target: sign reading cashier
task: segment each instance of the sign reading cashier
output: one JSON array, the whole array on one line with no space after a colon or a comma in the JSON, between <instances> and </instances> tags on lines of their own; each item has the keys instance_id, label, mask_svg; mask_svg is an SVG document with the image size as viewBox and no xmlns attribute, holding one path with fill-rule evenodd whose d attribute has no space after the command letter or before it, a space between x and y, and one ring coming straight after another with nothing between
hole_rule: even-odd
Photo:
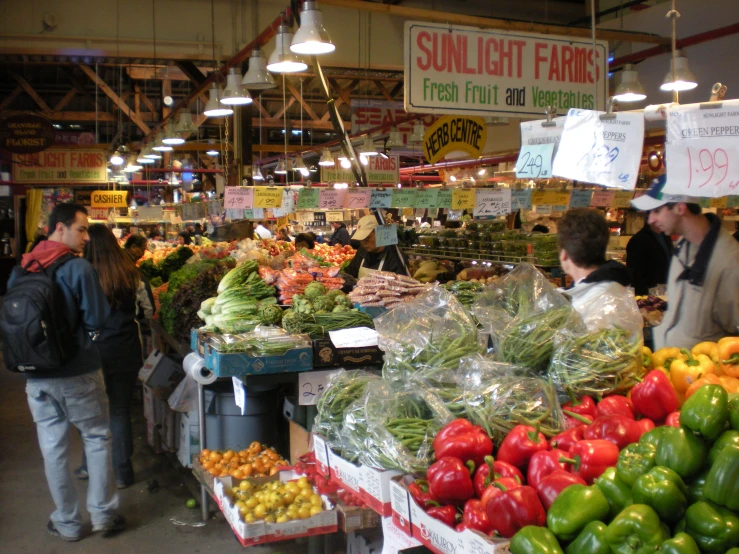
<instances>
[{"instance_id":1,"label":"sign reading cashier","mask_svg":"<svg viewBox=\"0 0 739 554\"><path fill-rule=\"evenodd\" d=\"M424 153L428 163L433 164L442 159L451 152L462 151L473 157L479 157L486 142L486 127L483 118L477 117L453 116L446 116L437 120L432 126L427 128L424 138Z\"/></svg>"},{"instance_id":2,"label":"sign reading cashier","mask_svg":"<svg viewBox=\"0 0 739 554\"><path fill-rule=\"evenodd\" d=\"M114 190L97 190L92 192L91 199L91 206L94 208L124 208L128 207L127 198L128 191Z\"/></svg>"}]
</instances>

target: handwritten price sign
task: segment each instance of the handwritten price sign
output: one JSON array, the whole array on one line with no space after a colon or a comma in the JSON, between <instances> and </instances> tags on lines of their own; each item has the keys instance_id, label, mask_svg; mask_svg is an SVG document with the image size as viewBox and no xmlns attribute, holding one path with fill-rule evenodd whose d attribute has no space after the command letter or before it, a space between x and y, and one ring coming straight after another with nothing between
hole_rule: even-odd
<instances>
[{"instance_id":1,"label":"handwritten price sign","mask_svg":"<svg viewBox=\"0 0 739 554\"><path fill-rule=\"evenodd\" d=\"M474 209L475 205L475 189L454 189L452 192L452 209L455 210Z\"/></svg>"},{"instance_id":2,"label":"handwritten price sign","mask_svg":"<svg viewBox=\"0 0 739 554\"><path fill-rule=\"evenodd\" d=\"M246 209L252 207L253 203L254 187L228 187L225 187L224 198L224 202L226 209Z\"/></svg>"},{"instance_id":3,"label":"handwritten price sign","mask_svg":"<svg viewBox=\"0 0 739 554\"><path fill-rule=\"evenodd\" d=\"M579 190L573 190L571 193L569 208L575 208L590 207L593 194L593 191Z\"/></svg>"},{"instance_id":4,"label":"handwritten price sign","mask_svg":"<svg viewBox=\"0 0 739 554\"><path fill-rule=\"evenodd\" d=\"M315 405L325 390L329 379L333 375L342 370L327 370L325 371L313 371L303 372L299 374L299 405Z\"/></svg>"},{"instance_id":5,"label":"handwritten price sign","mask_svg":"<svg viewBox=\"0 0 739 554\"><path fill-rule=\"evenodd\" d=\"M453 194L451 190L439 190L438 193L437 200L438 204L437 208L451 208L453 200Z\"/></svg>"},{"instance_id":6,"label":"handwritten price sign","mask_svg":"<svg viewBox=\"0 0 739 554\"><path fill-rule=\"evenodd\" d=\"M308 188L304 188L299 191L298 198L297 209L313 209L318 207L319 197L320 192L318 189Z\"/></svg>"},{"instance_id":7,"label":"handwritten price sign","mask_svg":"<svg viewBox=\"0 0 739 554\"><path fill-rule=\"evenodd\" d=\"M371 189L357 189L353 190L348 190L345 199L345 207L349 209L357 209L368 208L370 204L371 193Z\"/></svg>"},{"instance_id":8,"label":"handwritten price sign","mask_svg":"<svg viewBox=\"0 0 739 554\"><path fill-rule=\"evenodd\" d=\"M391 206L394 208L413 208L416 206L417 194L417 189L393 189L392 202Z\"/></svg>"},{"instance_id":9,"label":"handwritten price sign","mask_svg":"<svg viewBox=\"0 0 739 554\"><path fill-rule=\"evenodd\" d=\"M555 145L551 143L546 144L522 145L516 166L516 177L526 179L549 179L552 175L552 159Z\"/></svg>"},{"instance_id":10,"label":"handwritten price sign","mask_svg":"<svg viewBox=\"0 0 739 554\"><path fill-rule=\"evenodd\" d=\"M491 218L511 213L511 189L477 189L476 193L476 201L472 216L480 218Z\"/></svg>"},{"instance_id":11,"label":"handwritten price sign","mask_svg":"<svg viewBox=\"0 0 739 554\"><path fill-rule=\"evenodd\" d=\"M283 193L283 189L275 187L254 187L254 195L253 208L280 208L282 203Z\"/></svg>"},{"instance_id":12,"label":"handwritten price sign","mask_svg":"<svg viewBox=\"0 0 739 554\"><path fill-rule=\"evenodd\" d=\"M553 165L553 175L561 177L612 187L634 190L641 161L644 134L644 117L642 113L630 113L622 112L615 114L615 118L603 120L599 117L603 112L574 109L569 110L561 140Z\"/></svg>"},{"instance_id":13,"label":"handwritten price sign","mask_svg":"<svg viewBox=\"0 0 739 554\"><path fill-rule=\"evenodd\" d=\"M531 209L533 204L532 203L532 189L524 189L520 190L511 190L511 205L512 211L517 211L523 209Z\"/></svg>"},{"instance_id":14,"label":"handwritten price sign","mask_svg":"<svg viewBox=\"0 0 739 554\"><path fill-rule=\"evenodd\" d=\"M375 228L376 236L376 246L388 246L398 244L397 227L396 223L389 225L379 225Z\"/></svg>"},{"instance_id":15,"label":"handwritten price sign","mask_svg":"<svg viewBox=\"0 0 739 554\"><path fill-rule=\"evenodd\" d=\"M390 208L392 201L392 190L385 190L373 189L371 193L370 208Z\"/></svg>"},{"instance_id":16,"label":"handwritten price sign","mask_svg":"<svg viewBox=\"0 0 739 554\"><path fill-rule=\"evenodd\" d=\"M628 208L633 197L633 191L615 191L612 207L617 208Z\"/></svg>"},{"instance_id":17,"label":"handwritten price sign","mask_svg":"<svg viewBox=\"0 0 739 554\"><path fill-rule=\"evenodd\" d=\"M332 190L321 190L319 196L318 209L329 210L341 209L344 205L344 197L347 190Z\"/></svg>"},{"instance_id":18,"label":"handwritten price sign","mask_svg":"<svg viewBox=\"0 0 739 554\"><path fill-rule=\"evenodd\" d=\"M438 195L439 191L436 189L423 189L418 191L416 202L416 208L436 208L438 205Z\"/></svg>"},{"instance_id":19,"label":"handwritten price sign","mask_svg":"<svg viewBox=\"0 0 739 554\"><path fill-rule=\"evenodd\" d=\"M607 208L611 206L613 202L615 194L615 191L594 191L592 195L590 207L602 207Z\"/></svg>"}]
</instances>

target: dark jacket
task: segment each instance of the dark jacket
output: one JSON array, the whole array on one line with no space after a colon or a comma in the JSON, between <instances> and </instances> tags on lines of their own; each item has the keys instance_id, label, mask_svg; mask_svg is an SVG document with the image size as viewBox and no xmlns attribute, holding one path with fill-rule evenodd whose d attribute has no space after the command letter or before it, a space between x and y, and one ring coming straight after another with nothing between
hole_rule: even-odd
<instances>
[{"instance_id":1,"label":"dark jacket","mask_svg":"<svg viewBox=\"0 0 739 554\"><path fill-rule=\"evenodd\" d=\"M673 248L671 240L662 233L655 233L647 223L643 228L630 239L626 248L626 264L629 270L636 295L648 295L649 289L661 284L666 284Z\"/></svg>"},{"instance_id":2,"label":"dark jacket","mask_svg":"<svg viewBox=\"0 0 739 554\"><path fill-rule=\"evenodd\" d=\"M135 294L130 294L120 300L120 307L111 309L111 313L101 330L99 337L95 342L101 357L103 372L107 374L113 374L139 370L143 364L142 353L138 324L136 320L138 308Z\"/></svg>"},{"instance_id":3,"label":"dark jacket","mask_svg":"<svg viewBox=\"0 0 739 554\"><path fill-rule=\"evenodd\" d=\"M369 253L360 247L355 256L344 271L353 277L358 278L360 267L371 269L378 269L382 263L382 271L392 272L397 274L408 275L408 271L401 260L398 254L398 249L394 246L389 246L377 253Z\"/></svg>"},{"instance_id":4,"label":"dark jacket","mask_svg":"<svg viewBox=\"0 0 739 554\"><path fill-rule=\"evenodd\" d=\"M628 287L631 283L629 271L626 266L614 260L610 260L591 273L581 282L586 283L594 283L606 281L611 281L616 282L623 286Z\"/></svg>"},{"instance_id":5,"label":"dark jacket","mask_svg":"<svg viewBox=\"0 0 739 554\"><path fill-rule=\"evenodd\" d=\"M339 228L334 231L328 243L330 246L339 245L345 246L350 244L350 236L346 226L342 224Z\"/></svg>"}]
</instances>

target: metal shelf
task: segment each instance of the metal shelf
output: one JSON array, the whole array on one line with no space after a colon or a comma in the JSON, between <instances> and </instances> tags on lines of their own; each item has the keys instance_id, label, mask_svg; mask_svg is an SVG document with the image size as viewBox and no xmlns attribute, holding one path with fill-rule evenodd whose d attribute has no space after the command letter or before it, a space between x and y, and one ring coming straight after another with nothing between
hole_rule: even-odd
<instances>
[{"instance_id":1,"label":"metal shelf","mask_svg":"<svg viewBox=\"0 0 739 554\"><path fill-rule=\"evenodd\" d=\"M414 255L454 260L459 261L485 261L512 264L529 263L544 268L558 268L560 264L550 265L545 265L538 263L536 258L532 256L514 256L499 252L481 251L475 251L459 249L448 249L426 248L407 247L402 248L403 252L409 255Z\"/></svg>"}]
</instances>

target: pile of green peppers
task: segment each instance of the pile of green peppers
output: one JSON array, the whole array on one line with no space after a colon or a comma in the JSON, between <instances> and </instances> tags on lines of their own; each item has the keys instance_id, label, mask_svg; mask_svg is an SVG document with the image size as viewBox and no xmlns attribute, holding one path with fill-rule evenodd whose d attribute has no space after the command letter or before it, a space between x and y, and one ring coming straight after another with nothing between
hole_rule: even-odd
<instances>
[{"instance_id":1,"label":"pile of green peppers","mask_svg":"<svg viewBox=\"0 0 739 554\"><path fill-rule=\"evenodd\" d=\"M591 486L573 485L561 493L550 507L546 527L525 526L511 539L510 550L514 554L739 554L739 395L729 397L721 385L704 385L683 404L679 427L662 426L645 433L639 441L621 450L617 466L606 470Z\"/></svg>"}]
</instances>

